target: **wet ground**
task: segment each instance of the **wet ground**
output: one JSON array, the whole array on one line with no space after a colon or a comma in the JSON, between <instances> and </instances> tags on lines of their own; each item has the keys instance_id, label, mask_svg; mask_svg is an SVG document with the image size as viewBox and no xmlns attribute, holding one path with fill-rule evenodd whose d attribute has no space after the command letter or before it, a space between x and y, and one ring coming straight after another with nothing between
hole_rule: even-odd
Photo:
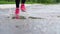
<instances>
[{"instance_id":1,"label":"wet ground","mask_svg":"<svg viewBox=\"0 0 60 34\"><path fill-rule=\"evenodd\" d=\"M14 13L15 8L10 8L6 9L8 8L4 9L0 9L0 34L60 34L60 5L30 5L32 6L27 6L27 8L26 12L21 12L20 15L26 17L30 17L32 18L20 19L12 19L10 18L12 13L13 15ZM36 6L37 6L37 7L36 8ZM9 17L9 18L8 19L8 17Z\"/></svg>"}]
</instances>

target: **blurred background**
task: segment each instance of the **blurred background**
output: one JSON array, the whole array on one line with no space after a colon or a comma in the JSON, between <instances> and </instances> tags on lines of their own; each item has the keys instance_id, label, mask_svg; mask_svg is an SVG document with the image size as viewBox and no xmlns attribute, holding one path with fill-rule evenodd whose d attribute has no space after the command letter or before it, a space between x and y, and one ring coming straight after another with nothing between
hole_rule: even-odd
<instances>
[{"instance_id":1,"label":"blurred background","mask_svg":"<svg viewBox=\"0 0 60 34\"><path fill-rule=\"evenodd\" d=\"M60 3L60 0L26 0L26 3L29 4L39 3L40 5L40 3L45 4L53 4ZM14 4L15 2L14 1L16 0L0 0L0 4Z\"/></svg>"}]
</instances>

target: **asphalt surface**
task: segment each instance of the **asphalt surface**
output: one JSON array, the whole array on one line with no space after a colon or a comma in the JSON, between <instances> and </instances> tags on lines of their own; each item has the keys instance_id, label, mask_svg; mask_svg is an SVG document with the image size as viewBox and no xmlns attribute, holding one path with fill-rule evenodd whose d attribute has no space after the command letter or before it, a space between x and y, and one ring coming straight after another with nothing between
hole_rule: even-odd
<instances>
[{"instance_id":1,"label":"asphalt surface","mask_svg":"<svg viewBox=\"0 0 60 34\"><path fill-rule=\"evenodd\" d=\"M33 17L33 18L26 18L26 19L13 19L9 17L12 17L11 14L14 14L15 7L14 8L5 8L5 9L0 9L0 34L60 34L60 5L31 5L31 6L26 6L27 8L26 12L20 12L20 16L24 16L24 17ZM35 18L33 19L33 18ZM37 18L37 19L36 19ZM40 19L39 19L40 18Z\"/></svg>"}]
</instances>

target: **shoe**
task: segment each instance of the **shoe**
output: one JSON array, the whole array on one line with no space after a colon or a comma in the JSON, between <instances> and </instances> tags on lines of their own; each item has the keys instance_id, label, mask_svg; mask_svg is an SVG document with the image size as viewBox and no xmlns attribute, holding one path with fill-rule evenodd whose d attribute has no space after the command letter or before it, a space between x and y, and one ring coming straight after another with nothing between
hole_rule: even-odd
<instances>
[{"instance_id":1,"label":"shoe","mask_svg":"<svg viewBox=\"0 0 60 34\"><path fill-rule=\"evenodd\" d=\"M24 4L21 4L21 9L24 13L26 10L26 8Z\"/></svg>"},{"instance_id":2,"label":"shoe","mask_svg":"<svg viewBox=\"0 0 60 34\"><path fill-rule=\"evenodd\" d=\"M19 8L16 8L15 13L17 16L19 13Z\"/></svg>"},{"instance_id":3,"label":"shoe","mask_svg":"<svg viewBox=\"0 0 60 34\"><path fill-rule=\"evenodd\" d=\"M19 19L19 8L16 8L15 13L15 18L18 19Z\"/></svg>"}]
</instances>

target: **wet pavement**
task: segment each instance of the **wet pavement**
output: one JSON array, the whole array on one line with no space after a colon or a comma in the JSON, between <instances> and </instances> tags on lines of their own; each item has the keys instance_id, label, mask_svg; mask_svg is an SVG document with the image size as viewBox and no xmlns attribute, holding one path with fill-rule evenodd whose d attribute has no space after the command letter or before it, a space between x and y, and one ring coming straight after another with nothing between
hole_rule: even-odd
<instances>
[{"instance_id":1,"label":"wet pavement","mask_svg":"<svg viewBox=\"0 0 60 34\"><path fill-rule=\"evenodd\" d=\"M59 13L60 10L59 11L60 8L59 6L60 6L60 5L31 5L33 6L27 6L27 10L26 11L28 12L21 12L20 15L25 17L29 17L42 18L40 19L34 19L30 18L22 19L14 19L8 18L6 17L11 17L11 14L15 14L14 13L15 8L1 9L0 10L0 34L60 34L60 16L59 18L60 14L60 11ZM37 6L37 7L36 8L36 6Z\"/></svg>"}]
</instances>

